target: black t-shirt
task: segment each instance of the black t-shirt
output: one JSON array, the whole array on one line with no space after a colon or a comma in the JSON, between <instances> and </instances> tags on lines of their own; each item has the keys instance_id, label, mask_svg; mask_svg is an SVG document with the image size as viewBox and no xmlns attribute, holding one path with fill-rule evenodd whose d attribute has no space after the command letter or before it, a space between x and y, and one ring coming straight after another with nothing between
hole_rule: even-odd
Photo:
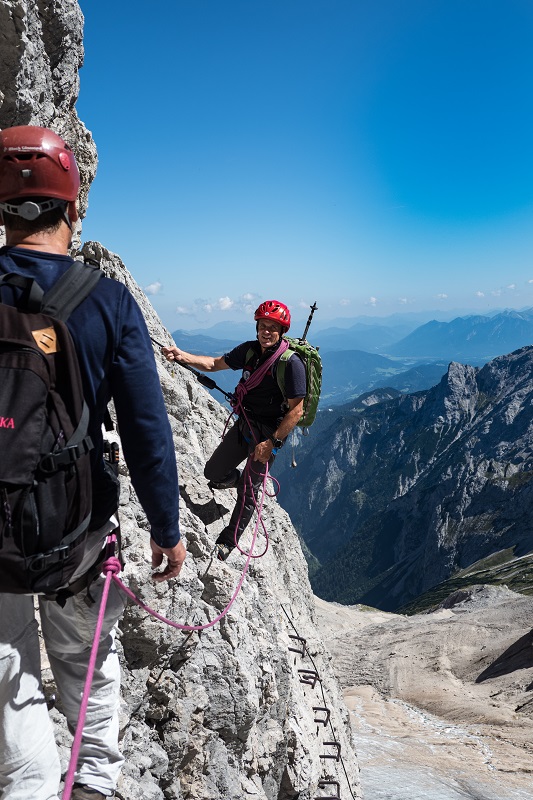
<instances>
[{"instance_id":1,"label":"black t-shirt","mask_svg":"<svg viewBox=\"0 0 533 800\"><path fill-rule=\"evenodd\" d=\"M285 399L276 380L276 369L278 362L277 360L259 385L247 393L244 399L244 409L250 413L256 421L263 421L277 426L287 411ZM234 370L242 369L244 380L272 355L273 350L269 349L265 354L261 354L261 346L257 340L242 343L224 355L224 359L230 368ZM291 399L306 397L306 375L304 363L295 352L288 361L286 365L284 380L286 398Z\"/></svg>"}]
</instances>

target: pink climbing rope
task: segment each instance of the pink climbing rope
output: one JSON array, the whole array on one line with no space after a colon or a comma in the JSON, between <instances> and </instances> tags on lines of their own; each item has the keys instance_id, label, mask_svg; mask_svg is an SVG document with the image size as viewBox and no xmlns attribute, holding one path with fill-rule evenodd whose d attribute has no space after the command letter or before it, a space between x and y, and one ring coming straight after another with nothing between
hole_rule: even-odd
<instances>
[{"instance_id":1,"label":"pink climbing rope","mask_svg":"<svg viewBox=\"0 0 533 800\"><path fill-rule=\"evenodd\" d=\"M286 339L282 339L279 345L276 349L262 365L257 369L243 382L238 383L234 392L235 399L232 405L234 409L239 409L243 410L242 402L247 392L259 385L263 378L273 365L288 348L289 344Z\"/></svg>"},{"instance_id":2,"label":"pink climbing rope","mask_svg":"<svg viewBox=\"0 0 533 800\"><path fill-rule=\"evenodd\" d=\"M262 518L257 502L250 473L254 470L251 465L253 458L253 453L251 453L247 460L243 475L244 489L242 496L240 511L235 527L234 546L244 556L254 559L264 557L269 547L269 539L268 532ZM289 347L287 339L282 339L279 345L269 358L244 381L238 383L234 392L234 400L232 404L232 412L228 418L222 436L224 438L229 422L234 414L242 415L254 440L256 446L258 441L244 407L243 401L248 391L259 385L267 373ZM238 544L237 533L239 525L243 512L247 492L249 492L257 511L257 521L252 546L249 552L244 551ZM263 476L263 492L261 502L261 509L265 495L271 497L276 496L279 491L279 482L268 474L268 464L267 462ZM261 524L266 541L266 546L262 553L253 555L253 547L255 543L255 537L259 523ZM278 488L272 493L267 493L266 488L266 483L268 476Z\"/></svg>"},{"instance_id":3,"label":"pink climbing rope","mask_svg":"<svg viewBox=\"0 0 533 800\"><path fill-rule=\"evenodd\" d=\"M71 757L65 779L63 795L63 800L70 800L81 744L96 662L111 580L121 569L121 562L112 555L105 561L105 579L93 642L89 660L88 670L81 702L75 734L71 751ZM109 534L108 541L109 553L114 553L116 538L115 534Z\"/></svg>"},{"instance_id":4,"label":"pink climbing rope","mask_svg":"<svg viewBox=\"0 0 533 800\"><path fill-rule=\"evenodd\" d=\"M218 614L211 622L200 625L187 625L175 622L165 617L149 607L134 594L121 580L116 574L113 574L113 579L116 584L131 600L148 613L166 624L180 630L195 632L204 630L212 627L220 621L229 611L241 589L252 558L260 520L262 508L264 503L266 481L268 478L268 467L263 482L263 491L258 508L258 517L255 525L249 554L245 553L247 559L240 578L229 602L220 614Z\"/></svg>"},{"instance_id":5,"label":"pink climbing rope","mask_svg":"<svg viewBox=\"0 0 533 800\"><path fill-rule=\"evenodd\" d=\"M258 505L250 473L254 471L251 465L253 453L248 458L245 468L243 478L246 488L242 496L240 511L235 527L234 540L234 547L243 555L255 559L259 559L265 555L269 547L269 535L260 512L263 504L262 502ZM255 539L252 541L252 545L249 552L242 549L239 545L237 537L237 532L244 508L247 490L249 491L254 503L257 512L256 531L260 523L263 530L266 542L266 546L262 552L258 554L253 554L253 550ZM270 497L276 497L279 491L279 482L273 476L268 473L268 462L263 475L263 484L262 501L265 496ZM276 491L269 493L266 489L266 482L269 478L277 487Z\"/></svg>"}]
</instances>

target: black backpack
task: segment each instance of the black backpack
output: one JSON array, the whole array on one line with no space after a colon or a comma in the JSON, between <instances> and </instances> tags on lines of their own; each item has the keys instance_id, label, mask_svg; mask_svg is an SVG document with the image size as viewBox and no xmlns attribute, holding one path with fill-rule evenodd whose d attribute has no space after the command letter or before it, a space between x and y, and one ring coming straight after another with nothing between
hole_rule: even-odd
<instances>
[{"instance_id":1,"label":"black backpack","mask_svg":"<svg viewBox=\"0 0 533 800\"><path fill-rule=\"evenodd\" d=\"M1 277L0 286L14 286L16 307L0 302L0 593L51 593L67 583L81 562L91 514L91 469L89 452L94 447L88 434L89 411L84 399L80 371L74 343L65 322L71 313L88 295L102 275L98 268L75 262L46 295L35 280L11 272Z\"/></svg>"}]
</instances>

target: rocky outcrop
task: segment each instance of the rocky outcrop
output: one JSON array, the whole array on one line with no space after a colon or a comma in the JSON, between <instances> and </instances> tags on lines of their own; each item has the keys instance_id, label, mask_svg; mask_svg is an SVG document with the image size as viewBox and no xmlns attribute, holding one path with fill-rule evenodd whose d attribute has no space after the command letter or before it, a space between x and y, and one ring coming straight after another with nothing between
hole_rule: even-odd
<instances>
[{"instance_id":1,"label":"rocky outcrop","mask_svg":"<svg viewBox=\"0 0 533 800\"><path fill-rule=\"evenodd\" d=\"M116 795L124 800L239 800L250 796L259 800L311 800L337 783L342 797L359 797L358 773L347 712L314 620L314 606L299 542L288 517L271 498L263 511L270 538L268 552L253 562L228 613L206 632L180 632L154 620L136 606L126 608L118 644L123 665L122 744L127 762ZM130 483L127 468L121 467L121 520L126 567L124 579L139 596L161 614L181 623L201 625L215 619L231 601L246 561L236 553L225 564L212 559L213 544L235 499L230 492L211 493L202 476L203 463L220 439L227 413L187 372L168 366L156 348L158 367L172 428L180 474L182 528L189 554L179 581L164 585L151 583L148 525ZM78 69L82 62L82 15L76 0L0 0L0 126L31 123L52 126L73 146L83 174L82 212L96 167L96 151L90 135L78 119L74 107L78 89ZM97 260L108 275L126 283L138 300L153 338L167 343L170 336L118 256L93 241L83 246L83 253ZM50 671L45 671L45 682L65 769L70 755L71 735L67 730ZM319 716L316 708L327 706L330 717L326 725ZM260 535L257 553L265 549L265 537ZM250 546L251 533L246 534L244 546Z\"/></svg>"},{"instance_id":2,"label":"rocky outcrop","mask_svg":"<svg viewBox=\"0 0 533 800\"><path fill-rule=\"evenodd\" d=\"M80 170L81 182L79 209L81 217L85 216L90 185L96 173L97 162L96 147L91 134L79 119L75 107L79 92L79 69L83 63L83 15L76 0L0 0L0 128L26 124L47 126L60 134L74 150ZM78 246L81 228L79 225L74 243Z\"/></svg>"},{"instance_id":3,"label":"rocky outcrop","mask_svg":"<svg viewBox=\"0 0 533 800\"><path fill-rule=\"evenodd\" d=\"M342 417L316 438L307 458L299 458L300 484L298 492L289 484L282 501L299 528L309 549L324 564L312 580L318 595L342 602L362 602L389 610L398 609L428 589L495 551L506 550L516 557L533 550L532 515L533 483L533 348L528 347L492 361L480 370L452 362L444 379L431 390L394 399Z\"/></svg>"}]
</instances>

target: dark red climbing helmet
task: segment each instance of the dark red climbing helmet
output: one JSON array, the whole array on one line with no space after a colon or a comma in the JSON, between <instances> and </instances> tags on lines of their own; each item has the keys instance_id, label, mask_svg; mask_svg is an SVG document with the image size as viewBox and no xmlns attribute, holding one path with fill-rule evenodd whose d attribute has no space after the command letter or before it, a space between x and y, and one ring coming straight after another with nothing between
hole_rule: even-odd
<instances>
[{"instance_id":1,"label":"dark red climbing helmet","mask_svg":"<svg viewBox=\"0 0 533 800\"><path fill-rule=\"evenodd\" d=\"M25 197L53 198L73 202L77 197L80 185L80 176L73 152L60 136L49 129L36 126L17 126L0 130L0 203Z\"/></svg>"},{"instance_id":2,"label":"dark red climbing helmet","mask_svg":"<svg viewBox=\"0 0 533 800\"><path fill-rule=\"evenodd\" d=\"M280 324L288 331L291 323L291 317L290 312L287 306L279 301L275 300L267 300L260 304L255 312L254 317L255 321L262 319L274 320Z\"/></svg>"}]
</instances>

